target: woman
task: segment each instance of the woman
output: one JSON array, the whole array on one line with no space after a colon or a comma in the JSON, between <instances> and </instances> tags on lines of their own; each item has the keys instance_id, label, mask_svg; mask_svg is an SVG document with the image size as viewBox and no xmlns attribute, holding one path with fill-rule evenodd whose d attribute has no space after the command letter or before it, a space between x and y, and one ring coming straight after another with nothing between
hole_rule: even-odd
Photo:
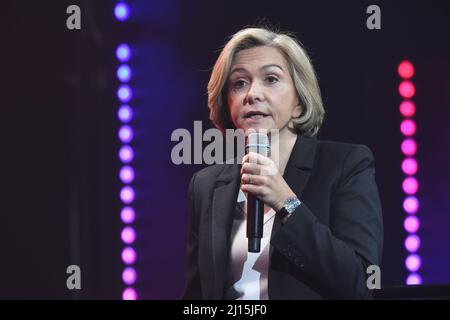
<instances>
[{"instance_id":1,"label":"woman","mask_svg":"<svg viewBox=\"0 0 450 320\"><path fill-rule=\"evenodd\" d=\"M291 36L273 32L264 28L246 28L235 34L224 47L214 67L208 86L208 102L211 120L222 132L229 127L246 131L277 130L271 137L271 148L280 152L269 157L253 154L246 155L241 164L214 165L197 172L192 178L189 189L190 221L187 251L187 279L184 299L287 299L368 298L369 292L366 282L368 265L380 265L383 235L381 207L374 176L375 172L373 155L367 146L316 140L316 136L325 114L314 70L302 46ZM264 230L260 253L248 253L245 231L246 195L252 194L265 203ZM262 172L276 172L268 175Z\"/></svg>"}]
</instances>

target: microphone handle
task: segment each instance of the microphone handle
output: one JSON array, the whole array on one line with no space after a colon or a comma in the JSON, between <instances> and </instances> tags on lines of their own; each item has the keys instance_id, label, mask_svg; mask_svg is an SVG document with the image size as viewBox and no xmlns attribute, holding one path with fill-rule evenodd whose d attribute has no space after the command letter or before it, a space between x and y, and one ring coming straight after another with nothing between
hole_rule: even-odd
<instances>
[{"instance_id":1,"label":"microphone handle","mask_svg":"<svg viewBox=\"0 0 450 320\"><path fill-rule=\"evenodd\" d=\"M248 248L248 252L256 253L260 251L260 247L261 239L263 235L263 229L264 207L264 203L255 196L249 194L247 201L247 226Z\"/></svg>"}]
</instances>

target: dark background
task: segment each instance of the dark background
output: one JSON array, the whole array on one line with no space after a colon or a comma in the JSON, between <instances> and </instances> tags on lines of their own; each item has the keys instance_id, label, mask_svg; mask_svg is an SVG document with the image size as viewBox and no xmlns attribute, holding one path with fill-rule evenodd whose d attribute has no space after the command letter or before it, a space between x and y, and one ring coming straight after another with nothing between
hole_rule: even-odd
<instances>
[{"instance_id":1,"label":"dark background","mask_svg":"<svg viewBox=\"0 0 450 320\"><path fill-rule=\"evenodd\" d=\"M245 26L264 22L295 33L309 52L318 75L327 114L319 139L368 144L375 156L377 181L383 206L385 241L382 271L383 287L404 284L406 278L402 200L401 144L397 64L404 59L410 59L415 65L417 139L418 143L420 217L422 246L419 252L424 262L420 271L425 284L449 283L450 205L449 197L450 119L450 5L445 1L289 1L129 1L132 15L126 22L118 22L113 15L114 1L8 1L3 4L1 24L2 92L2 171L0 298L48 298L117 299L121 297L122 283L120 200L118 196L120 188L117 131L120 125L116 115L118 109L115 48L121 42L128 42L133 50L132 77L135 139L132 144L136 152L135 169L137 248L138 294L143 299L177 299L181 295L184 279L184 257L187 221L187 185L192 174L202 165L172 165L170 152L175 143L169 139L174 128L185 128L193 132L193 120L203 120L203 129L213 127L208 118L206 87L211 69L226 38ZM66 266L79 264L82 271L82 291L66 290ZM80 5L83 26L78 32L66 29L66 7L72 4ZM382 30L366 29L366 8L372 4L380 5Z\"/></svg>"}]
</instances>

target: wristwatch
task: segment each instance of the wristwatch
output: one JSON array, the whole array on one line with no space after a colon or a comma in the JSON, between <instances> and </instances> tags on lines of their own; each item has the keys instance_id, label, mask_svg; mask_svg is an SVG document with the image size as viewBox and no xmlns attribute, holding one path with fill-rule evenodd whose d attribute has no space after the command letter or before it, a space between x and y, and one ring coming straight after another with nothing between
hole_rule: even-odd
<instances>
[{"instance_id":1,"label":"wristwatch","mask_svg":"<svg viewBox=\"0 0 450 320\"><path fill-rule=\"evenodd\" d=\"M292 197L287 198L284 203L283 207L278 213L280 216L283 222L287 220L288 216L289 218L295 210L301 203L301 202L296 196L292 196Z\"/></svg>"}]
</instances>

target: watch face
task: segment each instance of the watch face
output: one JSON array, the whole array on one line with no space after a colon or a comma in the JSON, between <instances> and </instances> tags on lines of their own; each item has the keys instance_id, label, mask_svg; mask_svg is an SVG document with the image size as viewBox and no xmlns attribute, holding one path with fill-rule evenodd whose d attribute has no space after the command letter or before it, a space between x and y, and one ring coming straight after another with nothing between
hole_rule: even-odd
<instances>
[{"instance_id":1,"label":"watch face","mask_svg":"<svg viewBox=\"0 0 450 320\"><path fill-rule=\"evenodd\" d=\"M293 198L288 198L285 203L285 206L286 210L290 215L300 204L300 202L297 197L291 197Z\"/></svg>"}]
</instances>

